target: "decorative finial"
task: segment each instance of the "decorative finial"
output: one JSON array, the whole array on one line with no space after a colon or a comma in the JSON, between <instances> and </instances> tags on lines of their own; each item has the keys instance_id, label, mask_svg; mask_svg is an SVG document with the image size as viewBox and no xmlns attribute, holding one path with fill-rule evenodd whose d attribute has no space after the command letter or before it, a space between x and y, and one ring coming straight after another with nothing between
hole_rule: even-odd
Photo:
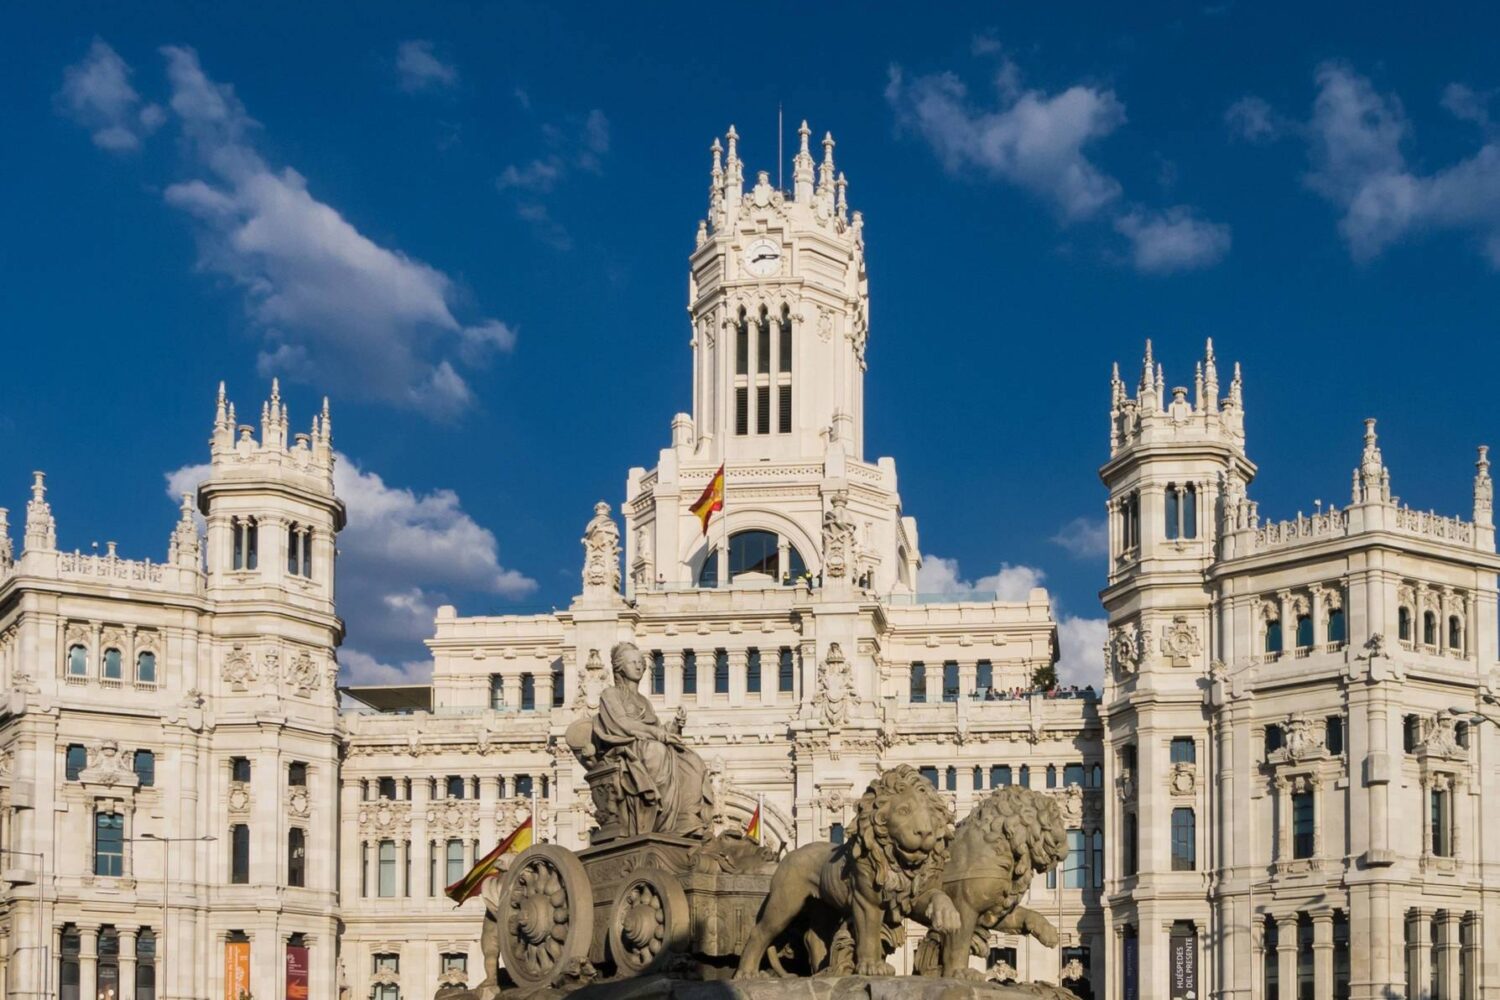
<instances>
[{"instance_id":1,"label":"decorative finial","mask_svg":"<svg viewBox=\"0 0 1500 1000\"><path fill-rule=\"evenodd\" d=\"M1490 473L1490 463L1488 457L1488 445L1479 445L1474 484L1474 521L1481 526L1493 526L1493 485Z\"/></svg>"},{"instance_id":2,"label":"decorative finial","mask_svg":"<svg viewBox=\"0 0 1500 1000\"><path fill-rule=\"evenodd\" d=\"M722 164L721 160L722 152L722 147L718 138L716 137L711 145L712 161L712 173L717 179L722 173Z\"/></svg>"},{"instance_id":3,"label":"decorative finial","mask_svg":"<svg viewBox=\"0 0 1500 1000\"><path fill-rule=\"evenodd\" d=\"M807 122L804 118L798 131L800 140L800 155L809 155L809 142L811 131Z\"/></svg>"}]
</instances>

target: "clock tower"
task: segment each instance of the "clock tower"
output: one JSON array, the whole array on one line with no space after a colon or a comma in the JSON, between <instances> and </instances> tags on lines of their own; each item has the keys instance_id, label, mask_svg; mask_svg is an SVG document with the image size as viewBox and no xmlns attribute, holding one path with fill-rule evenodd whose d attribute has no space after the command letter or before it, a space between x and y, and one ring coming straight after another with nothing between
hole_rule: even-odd
<instances>
[{"instance_id":1,"label":"clock tower","mask_svg":"<svg viewBox=\"0 0 1500 1000\"><path fill-rule=\"evenodd\" d=\"M629 591L651 585L728 586L749 567L780 582L821 574L826 519L835 518L860 551L860 564L847 575L853 585L877 592L911 587L918 561L914 520L901 517L892 460L864 461L863 390L869 315L862 214L848 211L846 177L835 168L833 136L824 135L821 162L813 160L808 123L802 123L788 191L772 185L770 171L759 171L748 191L735 128L713 143L708 216L699 223L690 265L688 305L693 355L692 411L674 417L672 447L664 450L656 470L632 469L625 508ZM706 536L689 508L720 466L725 466L725 509ZM731 541L741 531L757 530L755 546L777 549L763 558Z\"/></svg>"}]
</instances>

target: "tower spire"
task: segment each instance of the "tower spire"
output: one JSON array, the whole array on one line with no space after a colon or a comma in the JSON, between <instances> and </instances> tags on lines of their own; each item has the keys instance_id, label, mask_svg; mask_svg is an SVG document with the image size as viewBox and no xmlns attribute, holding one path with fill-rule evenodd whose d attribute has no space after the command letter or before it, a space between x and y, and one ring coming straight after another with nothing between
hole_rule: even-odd
<instances>
[{"instance_id":1,"label":"tower spire","mask_svg":"<svg viewBox=\"0 0 1500 1000\"><path fill-rule=\"evenodd\" d=\"M824 196L831 195L835 176L834 157L833 153L835 142L830 132L826 132L822 141L823 153L823 159L819 169L817 185L817 193Z\"/></svg>"},{"instance_id":2,"label":"tower spire","mask_svg":"<svg viewBox=\"0 0 1500 1000\"><path fill-rule=\"evenodd\" d=\"M814 193L814 165L809 146L811 131L806 120L803 120L798 130L799 148L793 162L794 200L800 204L810 203Z\"/></svg>"},{"instance_id":3,"label":"tower spire","mask_svg":"<svg viewBox=\"0 0 1500 1000\"><path fill-rule=\"evenodd\" d=\"M31 492L31 498L27 505L23 552L35 550L51 551L56 549L56 524L46 498L45 473L35 470Z\"/></svg>"},{"instance_id":4,"label":"tower spire","mask_svg":"<svg viewBox=\"0 0 1500 1000\"><path fill-rule=\"evenodd\" d=\"M1207 338L1203 367L1205 400L1204 405L1208 413L1216 413L1219 409L1219 383L1212 338Z\"/></svg>"},{"instance_id":5,"label":"tower spire","mask_svg":"<svg viewBox=\"0 0 1500 1000\"><path fill-rule=\"evenodd\" d=\"M1493 485L1490 472L1490 463L1488 459L1488 445L1479 445L1474 482L1474 522L1480 526L1493 526ZM3 522L3 512L0 512L0 522Z\"/></svg>"}]
</instances>

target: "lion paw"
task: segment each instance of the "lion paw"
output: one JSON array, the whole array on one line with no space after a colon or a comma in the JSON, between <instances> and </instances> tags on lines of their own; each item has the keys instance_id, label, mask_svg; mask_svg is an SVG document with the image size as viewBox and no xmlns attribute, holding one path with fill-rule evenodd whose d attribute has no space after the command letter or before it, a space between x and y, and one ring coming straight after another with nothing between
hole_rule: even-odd
<instances>
[{"instance_id":1,"label":"lion paw","mask_svg":"<svg viewBox=\"0 0 1500 1000\"><path fill-rule=\"evenodd\" d=\"M862 961L857 963L855 970L855 975L870 977L889 977L895 974L894 968L889 964L883 961Z\"/></svg>"}]
</instances>

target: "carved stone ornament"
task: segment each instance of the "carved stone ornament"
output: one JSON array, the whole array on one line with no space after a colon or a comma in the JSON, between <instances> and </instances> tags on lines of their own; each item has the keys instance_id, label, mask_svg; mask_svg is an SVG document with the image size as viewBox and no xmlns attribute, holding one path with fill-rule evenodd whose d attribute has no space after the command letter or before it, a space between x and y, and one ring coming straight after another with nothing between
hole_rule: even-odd
<instances>
[{"instance_id":1,"label":"carved stone ornament","mask_svg":"<svg viewBox=\"0 0 1500 1000\"><path fill-rule=\"evenodd\" d=\"M1183 797L1191 796L1195 793L1197 776L1195 763L1178 762L1172 766L1172 770L1169 779L1169 787L1172 795Z\"/></svg>"},{"instance_id":2,"label":"carved stone ornament","mask_svg":"<svg viewBox=\"0 0 1500 1000\"><path fill-rule=\"evenodd\" d=\"M231 813L247 813L251 805L249 789L244 783L233 783L230 788L228 796L228 808Z\"/></svg>"},{"instance_id":3,"label":"carved stone ornament","mask_svg":"<svg viewBox=\"0 0 1500 1000\"><path fill-rule=\"evenodd\" d=\"M1163 656L1167 658L1174 667L1190 665L1192 659L1202 651L1198 628L1190 624L1186 616L1179 615L1174 617L1171 623L1162 627L1161 647Z\"/></svg>"},{"instance_id":4,"label":"carved stone ornament","mask_svg":"<svg viewBox=\"0 0 1500 1000\"><path fill-rule=\"evenodd\" d=\"M831 499L830 509L824 515L822 532L824 575L830 579L840 579L847 575L858 562L858 551L855 526L849 519L847 508L847 495L838 492Z\"/></svg>"},{"instance_id":5,"label":"carved stone ornament","mask_svg":"<svg viewBox=\"0 0 1500 1000\"><path fill-rule=\"evenodd\" d=\"M114 740L94 741L87 745L87 765L79 774L79 781L88 784L95 784L111 787L121 786L136 787L139 783L128 755L121 752L118 742Z\"/></svg>"},{"instance_id":6,"label":"carved stone ornament","mask_svg":"<svg viewBox=\"0 0 1500 1000\"><path fill-rule=\"evenodd\" d=\"M381 800L373 802L362 803L358 813L358 823L362 832L373 834L387 834L392 835L403 834L409 829L410 803L387 800Z\"/></svg>"},{"instance_id":7,"label":"carved stone ornament","mask_svg":"<svg viewBox=\"0 0 1500 1000\"><path fill-rule=\"evenodd\" d=\"M1422 736L1417 747L1418 754L1426 757L1459 760L1467 759L1468 751L1457 741L1457 718L1446 715L1440 715L1422 721Z\"/></svg>"},{"instance_id":8,"label":"carved stone ornament","mask_svg":"<svg viewBox=\"0 0 1500 1000\"><path fill-rule=\"evenodd\" d=\"M444 799L431 803L426 814L427 828L446 834L457 836L478 830L478 801L472 800Z\"/></svg>"},{"instance_id":9,"label":"carved stone ornament","mask_svg":"<svg viewBox=\"0 0 1500 1000\"><path fill-rule=\"evenodd\" d=\"M310 803L306 787L293 787L288 790L287 801L287 808L289 815L299 818L304 818L310 815Z\"/></svg>"},{"instance_id":10,"label":"carved stone ornament","mask_svg":"<svg viewBox=\"0 0 1500 1000\"><path fill-rule=\"evenodd\" d=\"M225 657L222 667L221 677L229 685L232 691L241 692L248 690L248 686L258 678L252 655L247 652L241 644L236 643Z\"/></svg>"},{"instance_id":11,"label":"carved stone ornament","mask_svg":"<svg viewBox=\"0 0 1500 1000\"><path fill-rule=\"evenodd\" d=\"M1051 793L1057 803L1065 826L1069 828L1076 828L1082 824L1083 816L1083 789L1075 784L1057 790Z\"/></svg>"},{"instance_id":12,"label":"carved stone ornament","mask_svg":"<svg viewBox=\"0 0 1500 1000\"><path fill-rule=\"evenodd\" d=\"M320 686L321 674L311 654L306 650L301 650L288 662L285 674L287 682L297 690L298 694L305 696Z\"/></svg>"},{"instance_id":13,"label":"carved stone ornament","mask_svg":"<svg viewBox=\"0 0 1500 1000\"><path fill-rule=\"evenodd\" d=\"M1003 984L1018 982L1018 971L1004 959L999 959L993 965L987 978Z\"/></svg>"},{"instance_id":14,"label":"carved stone ornament","mask_svg":"<svg viewBox=\"0 0 1500 1000\"><path fill-rule=\"evenodd\" d=\"M1133 623L1112 628L1109 643L1110 659L1118 675L1122 677L1133 674L1140 668L1141 654L1138 629Z\"/></svg>"},{"instance_id":15,"label":"carved stone ornament","mask_svg":"<svg viewBox=\"0 0 1500 1000\"><path fill-rule=\"evenodd\" d=\"M1065 982L1072 981L1077 981L1083 979L1085 975L1085 971L1080 960L1076 958L1071 958L1063 967L1060 973L1061 980Z\"/></svg>"},{"instance_id":16,"label":"carved stone ornament","mask_svg":"<svg viewBox=\"0 0 1500 1000\"><path fill-rule=\"evenodd\" d=\"M830 645L819 670L818 679L818 691L815 702L824 721L831 727L839 727L847 720L853 695L850 668L839 644L835 642Z\"/></svg>"},{"instance_id":17,"label":"carved stone ornament","mask_svg":"<svg viewBox=\"0 0 1500 1000\"><path fill-rule=\"evenodd\" d=\"M608 503L601 501L594 506L594 517L589 523L582 541L585 551L585 559L582 577L584 596L604 596L618 594L620 589L620 538L619 529L610 515L611 509Z\"/></svg>"}]
</instances>

